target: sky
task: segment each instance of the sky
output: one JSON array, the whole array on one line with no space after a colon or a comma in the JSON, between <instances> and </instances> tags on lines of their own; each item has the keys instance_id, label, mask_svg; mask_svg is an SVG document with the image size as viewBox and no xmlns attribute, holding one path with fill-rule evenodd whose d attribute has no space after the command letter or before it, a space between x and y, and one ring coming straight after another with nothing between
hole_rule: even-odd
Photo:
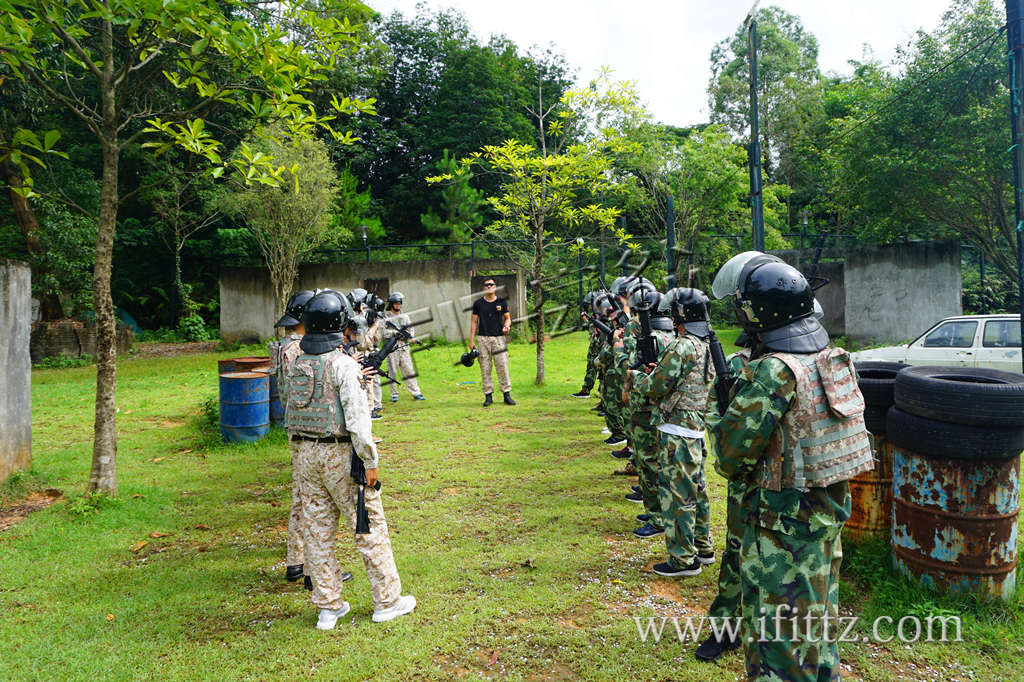
<instances>
[{"instance_id":1,"label":"sky","mask_svg":"<svg viewBox=\"0 0 1024 682\"><path fill-rule=\"evenodd\" d=\"M581 82L588 82L603 65L612 68L616 79L636 81L639 92L656 120L666 124L685 126L708 121L707 85L710 78L710 52L716 43L732 34L747 16L754 0L425 0L431 9L455 8L461 11L482 42L493 34L505 34L522 49L554 45L556 51L564 55ZM949 2L942 0L765 0L761 6L776 5L800 17L806 29L817 37L819 44L819 68L824 72L851 73L847 60L865 58L865 45L871 50L868 54L886 64L892 62L897 46L908 43L919 29L930 31L938 26ZM377 11L388 15L396 9L411 17L419 0L363 0Z\"/></svg>"}]
</instances>

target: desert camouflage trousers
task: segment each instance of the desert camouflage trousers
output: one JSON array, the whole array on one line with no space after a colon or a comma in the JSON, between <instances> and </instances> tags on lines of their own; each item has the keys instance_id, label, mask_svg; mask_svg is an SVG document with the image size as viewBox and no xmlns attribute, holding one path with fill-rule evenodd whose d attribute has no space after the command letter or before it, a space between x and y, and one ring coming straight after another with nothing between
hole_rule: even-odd
<instances>
[{"instance_id":1,"label":"desert camouflage trousers","mask_svg":"<svg viewBox=\"0 0 1024 682\"><path fill-rule=\"evenodd\" d=\"M499 382L499 388L503 393L512 390L509 375L509 365L508 352L504 336L476 336L476 347L479 352L479 360L482 382L482 390L485 395L493 392L493 381L491 368L492 362L497 373Z\"/></svg>"},{"instance_id":2,"label":"desert camouflage trousers","mask_svg":"<svg viewBox=\"0 0 1024 682\"><path fill-rule=\"evenodd\" d=\"M834 682L840 679L839 651L836 641L840 633L838 624L839 570L842 558L840 527L811 532L793 525L786 531L758 526L756 519L746 527L740 557L745 662L748 680L763 682ZM823 615L828 612L828 635L832 642L823 642ZM807 614L811 614L809 634Z\"/></svg>"},{"instance_id":3,"label":"desert camouflage trousers","mask_svg":"<svg viewBox=\"0 0 1024 682\"><path fill-rule=\"evenodd\" d=\"M292 498L287 533L286 566L292 566L304 564L304 556L302 506L299 488L296 459L297 442L289 441L292 477Z\"/></svg>"},{"instance_id":4,"label":"desert camouflage trousers","mask_svg":"<svg viewBox=\"0 0 1024 682\"><path fill-rule=\"evenodd\" d=\"M414 396L421 393L418 383L409 348L406 346L395 349L387 358L387 373L393 378L402 382L407 390ZM388 384L392 398L397 398L399 394L398 386L395 382L384 379Z\"/></svg>"},{"instance_id":5,"label":"desert camouflage trousers","mask_svg":"<svg viewBox=\"0 0 1024 682\"><path fill-rule=\"evenodd\" d=\"M368 405L373 409L382 409L382 396L381 381L379 376L374 376L366 381L365 387Z\"/></svg>"},{"instance_id":6,"label":"desert camouflage trousers","mask_svg":"<svg viewBox=\"0 0 1024 682\"><path fill-rule=\"evenodd\" d=\"M654 417L650 411L632 413L628 426L631 445L634 451L633 460L638 472L639 483L646 513L650 515L650 523L660 527L664 527L663 511L659 494L659 440Z\"/></svg>"},{"instance_id":7,"label":"desert camouflage trousers","mask_svg":"<svg viewBox=\"0 0 1024 682\"><path fill-rule=\"evenodd\" d=\"M352 481L350 474L352 447L347 443L323 443L299 440L296 444L296 461L304 529L306 574L311 576L313 584L312 601L318 608L337 609L343 604L341 570L335 551L335 541L339 525L339 517L344 516L346 526L354 535L356 548L362 556L370 584L374 610L390 607L401 595L401 583L394 560L387 526L383 511L380 492L368 488L365 493L365 502L370 524L370 534L355 534L358 486Z\"/></svg>"},{"instance_id":8,"label":"desert camouflage trousers","mask_svg":"<svg viewBox=\"0 0 1024 682\"><path fill-rule=\"evenodd\" d=\"M751 487L744 480L729 480L727 491L726 524L726 538L725 549L721 557L718 580L718 593L708 609L708 617L723 618L735 618L741 615L740 555L745 529L744 521L743 502Z\"/></svg>"},{"instance_id":9,"label":"desert camouflage trousers","mask_svg":"<svg viewBox=\"0 0 1024 682\"><path fill-rule=\"evenodd\" d=\"M706 458L704 440L679 436L658 431L659 440L658 453L658 494L664 522L666 545L670 560L679 568L689 566L698 551L709 552L713 550L710 533L710 508L704 473L704 463Z\"/></svg>"}]
</instances>

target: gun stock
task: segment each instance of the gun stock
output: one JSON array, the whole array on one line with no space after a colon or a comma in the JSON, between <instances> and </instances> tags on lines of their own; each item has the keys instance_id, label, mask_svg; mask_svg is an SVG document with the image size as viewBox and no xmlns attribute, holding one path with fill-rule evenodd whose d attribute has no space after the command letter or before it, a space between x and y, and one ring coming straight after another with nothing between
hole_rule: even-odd
<instances>
[{"instance_id":1,"label":"gun stock","mask_svg":"<svg viewBox=\"0 0 1024 682\"><path fill-rule=\"evenodd\" d=\"M705 320L708 326L708 341L711 358L716 374L716 378L714 387L717 406L720 415L724 414L729 407L731 389L735 379L726 359L722 346L711 324L707 306L705 306Z\"/></svg>"}]
</instances>

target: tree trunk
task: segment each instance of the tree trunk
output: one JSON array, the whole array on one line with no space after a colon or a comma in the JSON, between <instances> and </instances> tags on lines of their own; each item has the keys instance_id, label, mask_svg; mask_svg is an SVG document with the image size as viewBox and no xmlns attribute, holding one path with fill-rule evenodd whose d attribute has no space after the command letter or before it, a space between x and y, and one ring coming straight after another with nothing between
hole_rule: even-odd
<instances>
[{"instance_id":1,"label":"tree trunk","mask_svg":"<svg viewBox=\"0 0 1024 682\"><path fill-rule=\"evenodd\" d=\"M544 349L545 325L544 304L542 283L543 243L543 226L536 231L535 242L535 250L533 268L533 290L535 303L536 323L536 358L537 362L535 384L540 385L545 382L545 362Z\"/></svg>"},{"instance_id":2,"label":"tree trunk","mask_svg":"<svg viewBox=\"0 0 1024 682\"><path fill-rule=\"evenodd\" d=\"M116 374L116 332L111 290L112 256L118 206L118 174L119 152L115 106L116 94L113 82L112 27L108 21L103 24L104 57L103 76L100 83L103 120L101 132L102 162L102 180L93 281L93 299L96 327L97 374L92 468L88 486L89 490L117 495L116 461L117 442L115 408Z\"/></svg>"},{"instance_id":3,"label":"tree trunk","mask_svg":"<svg viewBox=\"0 0 1024 682\"><path fill-rule=\"evenodd\" d=\"M175 267L174 290L174 298L176 305L172 305L172 311L170 326L173 329L177 328L178 318L182 316L184 312L185 300L181 275L181 248L179 245L175 251ZM179 240L176 244L181 244Z\"/></svg>"}]
</instances>

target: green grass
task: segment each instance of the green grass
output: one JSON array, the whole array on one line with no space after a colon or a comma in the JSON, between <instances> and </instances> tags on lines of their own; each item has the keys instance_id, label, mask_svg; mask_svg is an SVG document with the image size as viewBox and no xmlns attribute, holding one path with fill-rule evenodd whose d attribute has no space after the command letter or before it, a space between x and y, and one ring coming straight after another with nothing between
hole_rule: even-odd
<instances>
[{"instance_id":1,"label":"green grass","mask_svg":"<svg viewBox=\"0 0 1024 682\"><path fill-rule=\"evenodd\" d=\"M367 578L347 532L338 540L339 558L356 577L345 589L353 610L332 633L317 632L308 593L282 578L290 479L286 439L280 431L253 445L221 445L204 406L217 395L216 360L239 352L121 360L118 374L119 499L105 500L82 495L90 459L95 367L33 371L34 465L0 488L0 501L8 502L40 488L60 487L68 498L0 534L0 679L449 679L453 677L535 679L739 679L743 655L732 653L718 666L697 665L690 644L668 637L659 644L640 644L633 615L702 615L714 593L717 569L685 581L660 578L640 569L664 558L663 541L634 539L636 506L623 500L627 480L609 475L619 462L610 458L589 400L569 398L581 382L585 338L573 333L547 345L547 385L536 388L533 346L513 345L511 361L516 406L480 407L479 371L455 365L463 347L441 346L415 356L427 402L413 402L406 391L396 405L384 400L385 420L373 423L380 445L385 509L405 592L415 594L420 605L412 616L373 625ZM888 574L882 548L848 550L849 581L844 583L843 600L865 614L904 614L914 606L966 612L965 643L952 645L843 645L843 656L861 679L920 679L926 667L960 678L1014 680L1024 660L1020 603L999 606L945 601L910 587ZM713 531L719 550L723 542L725 485L708 467Z\"/></svg>"}]
</instances>

